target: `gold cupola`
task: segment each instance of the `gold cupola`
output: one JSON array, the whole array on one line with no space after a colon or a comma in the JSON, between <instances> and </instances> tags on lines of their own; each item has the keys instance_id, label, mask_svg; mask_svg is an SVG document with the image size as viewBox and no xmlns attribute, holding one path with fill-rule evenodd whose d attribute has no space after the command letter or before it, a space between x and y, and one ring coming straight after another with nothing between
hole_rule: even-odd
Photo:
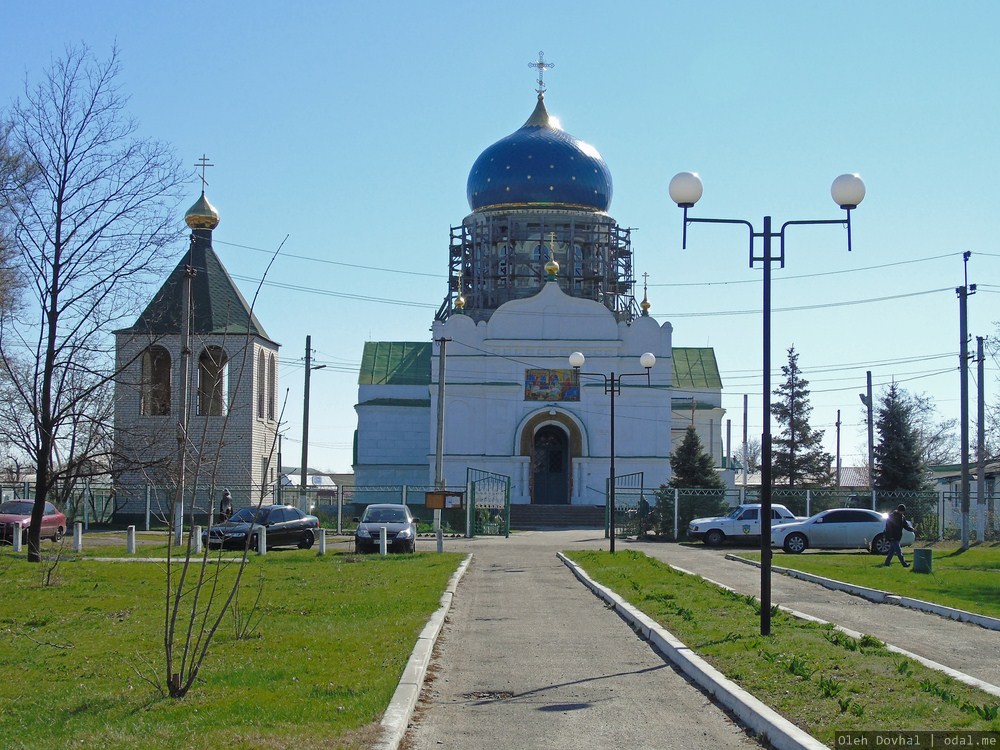
<instances>
[{"instance_id":1,"label":"gold cupola","mask_svg":"<svg viewBox=\"0 0 1000 750\"><path fill-rule=\"evenodd\" d=\"M213 230L218 226L220 219L218 211L214 208L203 193L200 197L185 214L185 223L193 230L204 229Z\"/></svg>"}]
</instances>

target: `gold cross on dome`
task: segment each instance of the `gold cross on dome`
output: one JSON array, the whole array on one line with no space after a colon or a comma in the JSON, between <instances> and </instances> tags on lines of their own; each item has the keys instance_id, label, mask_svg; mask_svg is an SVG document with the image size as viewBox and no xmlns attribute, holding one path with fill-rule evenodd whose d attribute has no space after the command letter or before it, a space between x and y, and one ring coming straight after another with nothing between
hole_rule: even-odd
<instances>
[{"instance_id":1,"label":"gold cross on dome","mask_svg":"<svg viewBox=\"0 0 1000 750\"><path fill-rule=\"evenodd\" d=\"M546 69L551 69L555 67L554 63L546 63L544 60L544 52L539 50L538 57L538 61L528 63L529 67L538 69L538 87L536 91L540 97L545 93L545 87L543 77Z\"/></svg>"},{"instance_id":2,"label":"gold cross on dome","mask_svg":"<svg viewBox=\"0 0 1000 750\"><path fill-rule=\"evenodd\" d=\"M201 173L200 177L202 184L202 193L205 193L205 188L208 184L205 178L205 170L209 167L214 167L214 164L209 163L207 155L203 155L194 166L201 169Z\"/></svg>"}]
</instances>

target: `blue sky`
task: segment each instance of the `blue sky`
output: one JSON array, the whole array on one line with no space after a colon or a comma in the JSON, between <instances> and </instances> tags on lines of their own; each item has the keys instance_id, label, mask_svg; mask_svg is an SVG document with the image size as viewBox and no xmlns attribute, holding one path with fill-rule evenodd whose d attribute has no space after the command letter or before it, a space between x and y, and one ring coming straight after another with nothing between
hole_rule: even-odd
<instances>
[{"instance_id":1,"label":"blue sky","mask_svg":"<svg viewBox=\"0 0 1000 750\"><path fill-rule=\"evenodd\" d=\"M448 233L469 211L464 192L469 169L482 149L521 126L534 106L535 71L527 67L541 49L556 67L546 74L547 106L568 132L595 145L612 171L615 190L610 213L633 233L636 273L649 272L651 314L673 323L675 346L713 346L722 372L734 439L741 434L743 393L749 394L749 432L760 433L761 271L749 269L745 229L693 225L686 250L680 250L681 216L665 189L678 170L699 171L706 190L693 215L775 221L839 218L828 191L834 176L860 172L869 193L853 217L853 253L840 226L791 228L785 268L773 272L773 382L791 344L811 385L812 426L826 431L826 448L834 453L836 411L842 409L842 463L855 466L867 450L860 393L870 369L877 389L895 378L909 391L929 394L945 417L959 416L957 287L963 283L962 251L972 251L968 279L980 287L968 304L971 336L994 334L1000 314L1000 251L997 240L1000 99L999 4L992 2L571 2L482 4L450 2L62 2L7 0L0 32L0 93L9 101L68 44L85 42L102 58L116 42L124 65L121 81L144 134L172 143L185 164L210 156L208 196L222 216L214 247L249 299L273 251L288 237L258 299L257 313L269 334L282 343L281 387L287 389L285 463L297 464L300 450L304 338L310 333L320 369L311 378L310 465L335 472L350 470L357 369L365 340L427 340L434 312L445 294ZM987 396L995 400L998 363L987 361Z\"/></svg>"}]
</instances>

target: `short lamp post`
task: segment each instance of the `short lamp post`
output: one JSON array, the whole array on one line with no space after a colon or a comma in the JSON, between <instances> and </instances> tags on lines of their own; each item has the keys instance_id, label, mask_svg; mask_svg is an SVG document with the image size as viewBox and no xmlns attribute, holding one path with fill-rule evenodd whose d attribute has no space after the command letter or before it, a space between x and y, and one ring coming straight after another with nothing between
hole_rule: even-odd
<instances>
[{"instance_id":1,"label":"short lamp post","mask_svg":"<svg viewBox=\"0 0 1000 750\"><path fill-rule=\"evenodd\" d=\"M585 363L585 356L580 352L573 352L569 357L569 363L576 373L578 381L580 375L599 377L603 378L605 394L610 396L610 477L608 495L609 523L609 549L612 555L615 551L615 462L615 397L621 393L621 378L646 376L648 386L650 382L650 370L655 364L656 358L650 351L641 355L639 361L645 371L641 373L625 373L617 374L612 371L609 375L602 373L582 372L581 369Z\"/></svg>"},{"instance_id":2,"label":"short lamp post","mask_svg":"<svg viewBox=\"0 0 1000 750\"><path fill-rule=\"evenodd\" d=\"M774 261L784 268L785 256L785 231L790 225L843 224L847 229L848 250L851 251L851 211L857 207L865 196L865 186L858 174L844 174L835 179L831 188L831 194L836 204L847 212L844 219L786 221L777 233L773 232L771 215L763 217L763 231L757 232L749 221L737 219L695 218L688 216L688 209L693 207L703 195L703 185L697 173L681 172L672 178L669 185L670 198L684 211L683 224L682 248L686 248L687 225L692 223L741 224L749 229L750 268L760 263L763 270L763 387L763 425L761 459L761 585L761 620L760 631L762 635L770 634L771 598L771 527L772 461L770 385L771 357L771 268ZM756 255L754 243L757 238L762 239L762 251ZM776 256L772 251L772 241L776 237L779 241L779 250Z\"/></svg>"}]
</instances>

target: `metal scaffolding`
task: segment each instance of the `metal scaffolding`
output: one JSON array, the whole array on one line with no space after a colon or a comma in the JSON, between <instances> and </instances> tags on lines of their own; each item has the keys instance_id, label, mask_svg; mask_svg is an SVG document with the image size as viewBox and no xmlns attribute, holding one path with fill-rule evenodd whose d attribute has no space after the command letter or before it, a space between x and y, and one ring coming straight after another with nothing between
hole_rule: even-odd
<instances>
[{"instance_id":1,"label":"metal scaffolding","mask_svg":"<svg viewBox=\"0 0 1000 750\"><path fill-rule=\"evenodd\" d=\"M551 255L559 265L558 284L567 295L599 301L613 312L618 320L630 322L639 312L635 301L630 228L621 228L607 215L584 211L533 208L533 209L478 212L466 217L461 226L451 228L449 251L449 290L435 318L444 321L454 312L454 301L461 294L465 301L464 313L479 321L488 319L499 306L511 300L529 297L537 293L546 280L545 266Z\"/></svg>"}]
</instances>

